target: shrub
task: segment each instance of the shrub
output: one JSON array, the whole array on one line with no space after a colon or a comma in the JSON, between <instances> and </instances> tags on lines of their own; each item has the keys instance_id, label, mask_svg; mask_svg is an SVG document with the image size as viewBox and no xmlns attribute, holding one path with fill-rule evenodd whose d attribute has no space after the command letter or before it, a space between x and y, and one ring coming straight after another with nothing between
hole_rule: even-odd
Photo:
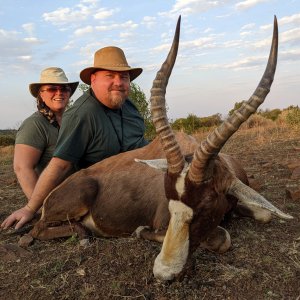
<instances>
[{"instance_id":1,"label":"shrub","mask_svg":"<svg viewBox=\"0 0 300 300\"><path fill-rule=\"evenodd\" d=\"M298 106L296 107L292 107L288 109L285 116L285 120L288 125L295 126L297 127L300 126L300 110Z\"/></svg>"},{"instance_id":2,"label":"shrub","mask_svg":"<svg viewBox=\"0 0 300 300\"><path fill-rule=\"evenodd\" d=\"M200 120L197 116L193 114L189 114L187 118L181 118L176 120L171 124L172 128L172 129L180 131L181 130L188 134L191 134L198 130L201 126L201 124Z\"/></svg>"},{"instance_id":3,"label":"shrub","mask_svg":"<svg viewBox=\"0 0 300 300\"><path fill-rule=\"evenodd\" d=\"M264 117L265 118L269 119L273 121L277 120L280 114L281 114L281 110L279 109L275 109L271 110L267 109L265 111L261 110L257 113L260 115Z\"/></svg>"},{"instance_id":4,"label":"shrub","mask_svg":"<svg viewBox=\"0 0 300 300\"><path fill-rule=\"evenodd\" d=\"M273 124L273 121L262 116L257 114L254 114L250 116L246 122L241 125L241 129L248 129L258 127L266 127Z\"/></svg>"},{"instance_id":5,"label":"shrub","mask_svg":"<svg viewBox=\"0 0 300 300\"><path fill-rule=\"evenodd\" d=\"M200 120L201 127L207 128L211 127L218 126L222 123L221 114L215 114L207 117L203 117L199 118Z\"/></svg>"},{"instance_id":6,"label":"shrub","mask_svg":"<svg viewBox=\"0 0 300 300\"><path fill-rule=\"evenodd\" d=\"M5 146L14 145L15 141L15 138L13 136L9 135L0 135L0 146Z\"/></svg>"}]
</instances>

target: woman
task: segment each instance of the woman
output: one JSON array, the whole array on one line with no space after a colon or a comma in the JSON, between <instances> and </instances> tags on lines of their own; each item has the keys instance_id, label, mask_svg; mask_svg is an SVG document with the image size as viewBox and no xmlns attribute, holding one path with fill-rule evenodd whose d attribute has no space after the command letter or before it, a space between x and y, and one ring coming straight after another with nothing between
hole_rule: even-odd
<instances>
[{"instance_id":1,"label":"woman","mask_svg":"<svg viewBox=\"0 0 300 300\"><path fill-rule=\"evenodd\" d=\"M69 82L64 72L61 68L53 67L42 70L39 83L33 83L29 85L30 93L36 98L38 111L34 113L23 122L17 133L16 138L14 156L14 170L23 191L29 200L39 176L50 160L54 150L57 139L62 117L70 98L73 94L78 86L79 82Z\"/></svg>"}]
</instances>

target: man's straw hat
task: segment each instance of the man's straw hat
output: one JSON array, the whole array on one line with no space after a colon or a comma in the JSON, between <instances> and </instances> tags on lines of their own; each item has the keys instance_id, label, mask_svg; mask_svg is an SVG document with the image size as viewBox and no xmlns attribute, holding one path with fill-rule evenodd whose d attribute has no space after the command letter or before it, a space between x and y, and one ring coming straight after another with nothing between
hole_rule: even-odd
<instances>
[{"instance_id":1,"label":"man's straw hat","mask_svg":"<svg viewBox=\"0 0 300 300\"><path fill-rule=\"evenodd\" d=\"M142 68L131 68L128 64L124 53L122 49L113 46L109 46L101 49L95 52L94 59L94 66L86 68L81 71L80 76L81 80L85 83L89 85L91 84L90 76L96 71L100 70L119 71L128 71L130 75L130 81L131 81L138 77L142 72Z\"/></svg>"},{"instance_id":2,"label":"man's straw hat","mask_svg":"<svg viewBox=\"0 0 300 300\"><path fill-rule=\"evenodd\" d=\"M33 83L29 84L29 89L31 94L36 98L37 98L39 91L40 87L43 85L51 84L64 85L69 85L71 89L71 96L72 96L76 89L79 83L80 82L68 82L68 79L62 69L57 67L50 67L43 70L42 71L40 77L40 82L38 83Z\"/></svg>"}]
</instances>

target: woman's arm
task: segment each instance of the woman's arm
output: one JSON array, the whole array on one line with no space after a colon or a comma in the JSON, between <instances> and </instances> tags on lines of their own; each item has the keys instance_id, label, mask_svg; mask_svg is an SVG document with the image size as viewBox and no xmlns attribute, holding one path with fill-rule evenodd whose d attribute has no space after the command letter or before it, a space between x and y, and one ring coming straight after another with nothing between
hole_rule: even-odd
<instances>
[{"instance_id":1,"label":"woman's arm","mask_svg":"<svg viewBox=\"0 0 300 300\"><path fill-rule=\"evenodd\" d=\"M28 145L22 144L16 144L14 152L14 171L16 175L22 189L27 198L30 199L35 186L38 179L38 175L35 170L35 168L41 158L42 152L38 149Z\"/></svg>"}]
</instances>

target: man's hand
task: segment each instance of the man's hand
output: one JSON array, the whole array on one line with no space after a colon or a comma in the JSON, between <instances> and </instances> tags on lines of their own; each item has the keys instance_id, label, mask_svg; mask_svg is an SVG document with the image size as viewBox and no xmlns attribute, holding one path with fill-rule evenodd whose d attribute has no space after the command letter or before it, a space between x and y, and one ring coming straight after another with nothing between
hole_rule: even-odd
<instances>
[{"instance_id":1,"label":"man's hand","mask_svg":"<svg viewBox=\"0 0 300 300\"><path fill-rule=\"evenodd\" d=\"M35 214L35 212L26 205L26 206L20 209L15 211L8 217L2 222L1 227L2 229L6 229L16 224L15 227L16 230L19 229L25 224L31 220L32 220Z\"/></svg>"}]
</instances>

